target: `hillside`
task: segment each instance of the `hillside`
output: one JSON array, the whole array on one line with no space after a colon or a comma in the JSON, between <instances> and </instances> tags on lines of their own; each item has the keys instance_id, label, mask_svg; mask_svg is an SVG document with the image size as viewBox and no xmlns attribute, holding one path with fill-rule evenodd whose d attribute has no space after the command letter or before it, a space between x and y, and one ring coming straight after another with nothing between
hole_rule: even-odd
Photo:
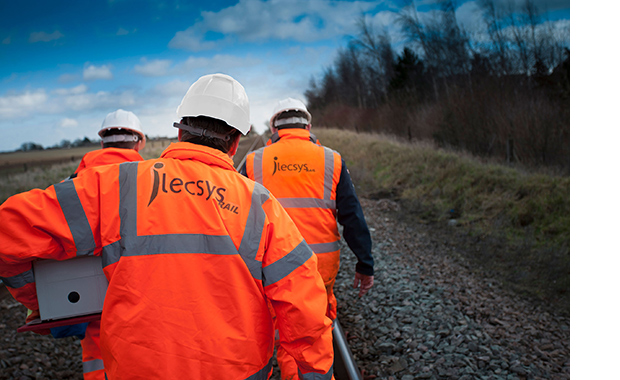
<instances>
[{"instance_id":1,"label":"hillside","mask_svg":"<svg viewBox=\"0 0 620 380\"><path fill-rule=\"evenodd\" d=\"M468 262L471 270L496 277L506 288L539 301L552 304L569 313L570 277L570 177L555 176L538 172L529 172L506 166L484 162L470 156L440 149L426 143L405 144L390 137L330 129L314 128L314 132L322 143L340 152L345 160L359 195L373 199L389 199L397 201L401 206L398 217L401 221L414 220L430 226L439 234L463 247L461 260Z\"/></svg>"}]
</instances>

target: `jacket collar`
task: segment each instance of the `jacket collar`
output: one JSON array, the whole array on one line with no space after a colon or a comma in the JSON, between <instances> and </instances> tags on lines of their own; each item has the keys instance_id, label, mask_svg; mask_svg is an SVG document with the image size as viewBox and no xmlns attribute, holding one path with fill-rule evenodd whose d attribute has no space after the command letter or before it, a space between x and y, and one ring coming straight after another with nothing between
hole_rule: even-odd
<instances>
[{"instance_id":1,"label":"jacket collar","mask_svg":"<svg viewBox=\"0 0 620 380\"><path fill-rule=\"evenodd\" d=\"M92 151L85 154L82 159L81 165L84 168L88 168L108 164L135 161L142 161L143 159L139 153L132 149L126 149L109 147Z\"/></svg>"},{"instance_id":2,"label":"jacket collar","mask_svg":"<svg viewBox=\"0 0 620 380\"><path fill-rule=\"evenodd\" d=\"M178 142L176 143L171 143L169 147L164 150L160 157L163 158L171 158L183 160L191 160L203 162L208 165L217 166L229 170L235 171L233 160L226 154L216 149L201 145L185 142Z\"/></svg>"},{"instance_id":3,"label":"jacket collar","mask_svg":"<svg viewBox=\"0 0 620 380\"><path fill-rule=\"evenodd\" d=\"M318 143L318 140L315 135L311 133L308 130L300 128L290 128L286 129L280 129L275 132L269 140L267 145L277 142L281 140L292 140L296 139L299 140L310 141L314 143Z\"/></svg>"}]
</instances>

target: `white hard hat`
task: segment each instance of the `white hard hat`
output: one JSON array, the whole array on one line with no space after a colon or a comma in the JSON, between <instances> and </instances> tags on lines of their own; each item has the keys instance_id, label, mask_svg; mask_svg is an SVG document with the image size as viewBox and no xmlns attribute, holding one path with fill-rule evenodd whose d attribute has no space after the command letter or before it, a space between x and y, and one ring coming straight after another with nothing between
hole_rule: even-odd
<instances>
[{"instance_id":1,"label":"white hard hat","mask_svg":"<svg viewBox=\"0 0 620 380\"><path fill-rule=\"evenodd\" d=\"M270 120L270 126L275 128L274 122L277 117L282 113L286 111L299 111L305 113L307 117L307 120L298 118L294 118L287 123L292 124L300 123L305 124L310 124L311 120L311 115L307 109L304 103L300 100L289 97L285 99L278 101L274 109L272 116ZM287 120L282 121L289 121L289 119L285 119Z\"/></svg>"},{"instance_id":2,"label":"white hard hat","mask_svg":"<svg viewBox=\"0 0 620 380\"><path fill-rule=\"evenodd\" d=\"M221 120L225 122L230 126L238 130L245 136L250 130L249 113L249 101L247 95L243 86L230 76L223 74L212 74L200 77L196 82L191 85L177 109L177 114L178 118L189 117L206 116Z\"/></svg>"},{"instance_id":3,"label":"white hard hat","mask_svg":"<svg viewBox=\"0 0 620 380\"><path fill-rule=\"evenodd\" d=\"M146 145L146 137L142 130L140 121L136 115L131 112L119 109L108 114L104 120L98 134L106 142L103 135L105 131L112 129L122 129L131 131L137 133L140 137L138 150L141 150Z\"/></svg>"}]
</instances>

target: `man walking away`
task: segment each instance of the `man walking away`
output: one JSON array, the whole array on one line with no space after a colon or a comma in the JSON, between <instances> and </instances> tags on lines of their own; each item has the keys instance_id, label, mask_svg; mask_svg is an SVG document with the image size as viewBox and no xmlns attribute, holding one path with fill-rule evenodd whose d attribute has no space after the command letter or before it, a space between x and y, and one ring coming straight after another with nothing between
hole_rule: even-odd
<instances>
[{"instance_id":1,"label":"man walking away","mask_svg":"<svg viewBox=\"0 0 620 380\"><path fill-rule=\"evenodd\" d=\"M340 237L337 222L343 226L343 237L358 259L353 287L360 287L359 296L363 296L372 286L374 281L374 263L371 253L371 237L345 163L338 152L320 145L315 136L311 132L311 115L299 99L287 98L277 103L270 121L270 127L273 134L267 146L249 154L240 172L265 186L283 205L318 258L318 267L326 288L328 300L326 315L333 321L337 315L337 303L333 290L340 263ZM277 356L284 380L297 379L297 370L295 362L288 352L278 349Z\"/></svg>"},{"instance_id":2,"label":"man walking away","mask_svg":"<svg viewBox=\"0 0 620 380\"><path fill-rule=\"evenodd\" d=\"M101 138L101 150L95 150L84 155L78 167L73 175L73 177L86 168L109 164L143 160L139 153L145 146L146 142L146 137L142 130L141 124L137 116L131 112L119 109L110 113L106 116L98 133Z\"/></svg>"}]
</instances>

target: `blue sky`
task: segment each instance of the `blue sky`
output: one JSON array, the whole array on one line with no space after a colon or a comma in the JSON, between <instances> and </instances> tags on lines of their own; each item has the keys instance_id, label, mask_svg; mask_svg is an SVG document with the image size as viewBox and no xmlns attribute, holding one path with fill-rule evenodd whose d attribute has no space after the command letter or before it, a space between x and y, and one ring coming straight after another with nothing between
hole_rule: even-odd
<instances>
[{"instance_id":1,"label":"blue sky","mask_svg":"<svg viewBox=\"0 0 620 380\"><path fill-rule=\"evenodd\" d=\"M332 64L338 48L346 46L350 36L356 34L356 22L362 14L373 26L389 28L396 44L401 39L394 27L394 15L403 5L403 1L331 1L327 0L155 1L138 0L80 1L0 1L0 138L0 151L13 150L28 140L48 147L64 139L94 138L106 114L120 108L134 112L140 119L147 134L153 136L175 136L176 130L170 126L176 119L176 108L188 87L202 75L218 72L229 74L243 84L250 99L252 125L261 133L276 101L288 96L302 98L312 76L321 77L324 69ZM563 28L570 24L569 0L546 0L537 2L548 10L550 20ZM457 15L464 26L474 28L482 24L475 2L460 0ZM435 1L415 1L422 15L429 14Z\"/></svg>"}]
</instances>

